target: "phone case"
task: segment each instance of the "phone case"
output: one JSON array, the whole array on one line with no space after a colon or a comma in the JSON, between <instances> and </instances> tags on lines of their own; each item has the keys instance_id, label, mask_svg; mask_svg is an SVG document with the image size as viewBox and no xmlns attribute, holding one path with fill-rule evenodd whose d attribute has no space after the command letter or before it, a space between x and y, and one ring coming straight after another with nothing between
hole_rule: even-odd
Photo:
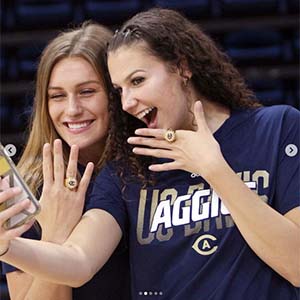
<instances>
[{"instance_id":1,"label":"phone case","mask_svg":"<svg viewBox=\"0 0 300 300\"><path fill-rule=\"evenodd\" d=\"M20 213L14 216L8 220L4 223L4 228L9 229L17 227L23 224L38 213L40 210L40 205L38 201L32 193L23 179L19 173L15 165L11 159L7 154L2 144L0 142L0 174L1 178L0 185L0 191L6 190L7 188L19 186L23 190L20 194L0 204L0 212L6 209L14 204L23 200L27 198L32 202L28 209L24 210Z\"/></svg>"}]
</instances>

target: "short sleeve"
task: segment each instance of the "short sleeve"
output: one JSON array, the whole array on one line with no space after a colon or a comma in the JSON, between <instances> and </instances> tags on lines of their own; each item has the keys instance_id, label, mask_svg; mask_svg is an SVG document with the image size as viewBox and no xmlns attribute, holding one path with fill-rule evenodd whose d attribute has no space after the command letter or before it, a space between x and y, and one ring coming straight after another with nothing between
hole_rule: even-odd
<instances>
[{"instance_id":1,"label":"short sleeve","mask_svg":"<svg viewBox=\"0 0 300 300\"><path fill-rule=\"evenodd\" d=\"M35 240L39 240L40 238L40 232L37 224L34 224L29 230L22 235L23 238L33 239ZM18 270L18 269L11 265L5 263L1 263L1 266L2 274L4 274L12 272Z\"/></svg>"},{"instance_id":2,"label":"short sleeve","mask_svg":"<svg viewBox=\"0 0 300 300\"><path fill-rule=\"evenodd\" d=\"M300 132L299 128L300 122L300 112L290 106L286 111L282 124L279 151L279 157L275 192L275 207L280 213L284 214L296 207L300 206L300 177L299 172L300 158L299 154L300 148Z\"/></svg>"},{"instance_id":3,"label":"short sleeve","mask_svg":"<svg viewBox=\"0 0 300 300\"><path fill-rule=\"evenodd\" d=\"M96 178L93 187L91 194L89 196L88 203L85 210L94 209L100 209L104 210L113 216L118 223L122 231L124 236L126 235L127 217L126 207L122 198L122 192L120 186L120 180L112 166L108 165L103 168Z\"/></svg>"}]
</instances>

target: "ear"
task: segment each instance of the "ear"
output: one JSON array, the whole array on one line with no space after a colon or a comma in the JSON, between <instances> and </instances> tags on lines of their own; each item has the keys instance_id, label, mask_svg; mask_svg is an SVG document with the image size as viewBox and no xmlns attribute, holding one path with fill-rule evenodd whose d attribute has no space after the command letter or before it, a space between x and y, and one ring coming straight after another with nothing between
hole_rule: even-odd
<instances>
[{"instance_id":1,"label":"ear","mask_svg":"<svg viewBox=\"0 0 300 300\"><path fill-rule=\"evenodd\" d=\"M178 72L181 77L185 79L189 79L188 80L192 77L192 72L190 70L187 60L184 58L183 58L179 61L178 68Z\"/></svg>"}]
</instances>

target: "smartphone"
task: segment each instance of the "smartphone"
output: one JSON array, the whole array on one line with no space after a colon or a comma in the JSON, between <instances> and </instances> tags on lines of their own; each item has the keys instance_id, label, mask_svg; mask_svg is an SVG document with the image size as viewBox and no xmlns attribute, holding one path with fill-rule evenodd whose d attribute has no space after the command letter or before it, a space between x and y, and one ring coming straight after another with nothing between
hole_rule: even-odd
<instances>
[{"instance_id":1,"label":"smartphone","mask_svg":"<svg viewBox=\"0 0 300 300\"><path fill-rule=\"evenodd\" d=\"M32 193L27 185L19 173L14 163L9 156L6 151L2 144L0 142L0 191L4 191L8 188L17 186L21 188L22 192L16 196L0 204L0 212L4 210L18 202L27 199L31 201L29 208L12 217L4 223L3 227L6 229L14 228L20 226L39 213L40 209L40 205L38 201Z\"/></svg>"}]
</instances>

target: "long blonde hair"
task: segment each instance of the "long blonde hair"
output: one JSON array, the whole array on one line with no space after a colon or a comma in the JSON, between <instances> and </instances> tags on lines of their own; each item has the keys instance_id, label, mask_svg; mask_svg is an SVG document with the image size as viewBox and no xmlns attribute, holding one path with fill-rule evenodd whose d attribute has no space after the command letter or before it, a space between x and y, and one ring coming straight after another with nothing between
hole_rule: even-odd
<instances>
[{"instance_id":1,"label":"long blonde hair","mask_svg":"<svg viewBox=\"0 0 300 300\"><path fill-rule=\"evenodd\" d=\"M47 91L51 73L54 66L63 58L76 56L85 59L94 69L101 80L106 91L108 94L109 88L109 83L105 63L105 57L106 47L112 35L108 29L98 24L89 22L85 22L78 28L66 31L61 33L49 43L42 53L37 73L36 88L33 109L29 127L29 137L25 149L19 162L18 167L22 175L34 194L36 195L43 182L42 165L42 153L43 145L47 142L51 144L56 138L60 138L54 127L48 111ZM66 165L69 150L69 146L63 141L64 160ZM103 162L102 154L95 168L99 169Z\"/></svg>"}]
</instances>

